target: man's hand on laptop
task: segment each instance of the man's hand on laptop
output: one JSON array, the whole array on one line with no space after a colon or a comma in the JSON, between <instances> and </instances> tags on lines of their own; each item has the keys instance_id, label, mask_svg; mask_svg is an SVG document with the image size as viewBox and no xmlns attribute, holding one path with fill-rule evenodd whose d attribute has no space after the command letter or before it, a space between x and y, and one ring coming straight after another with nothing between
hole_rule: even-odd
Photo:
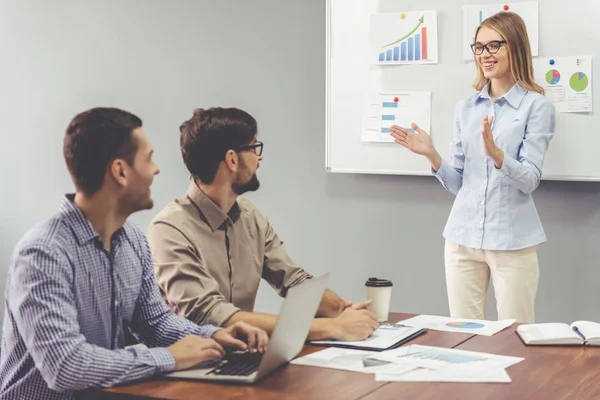
<instances>
[{"instance_id":1,"label":"man's hand on laptop","mask_svg":"<svg viewBox=\"0 0 600 400\"><path fill-rule=\"evenodd\" d=\"M223 346L213 339L207 339L194 335L190 335L185 337L168 347L175 361L175 371L184 370L202 363L219 360L226 354Z\"/></svg>"},{"instance_id":2,"label":"man's hand on laptop","mask_svg":"<svg viewBox=\"0 0 600 400\"><path fill-rule=\"evenodd\" d=\"M238 321L226 328L219 330L213 335L213 339L226 348L251 352L264 352L268 343L268 336L265 331L244 322Z\"/></svg>"},{"instance_id":3,"label":"man's hand on laptop","mask_svg":"<svg viewBox=\"0 0 600 400\"><path fill-rule=\"evenodd\" d=\"M346 308L342 314L331 321L335 324L335 328L333 332L333 339L349 341L363 340L369 337L379 326L376 315L366 309L372 303L368 301L363 302L354 304L350 307Z\"/></svg>"}]
</instances>

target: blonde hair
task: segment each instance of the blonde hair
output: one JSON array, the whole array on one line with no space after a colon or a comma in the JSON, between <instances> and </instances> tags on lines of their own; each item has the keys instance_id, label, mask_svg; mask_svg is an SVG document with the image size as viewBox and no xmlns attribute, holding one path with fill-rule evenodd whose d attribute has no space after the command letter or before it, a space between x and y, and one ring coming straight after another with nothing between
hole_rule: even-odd
<instances>
[{"instance_id":1,"label":"blonde hair","mask_svg":"<svg viewBox=\"0 0 600 400\"><path fill-rule=\"evenodd\" d=\"M488 27L499 33L506 42L506 48L510 63L510 67L513 78L520 86L526 90L539 93L544 95L544 89L535 82L533 75L532 54L525 24L522 18L517 14L513 12L499 12L483 21L477 29L475 33L475 38L482 27ZM489 80L485 78L481 66L476 61L477 76L473 84L474 88L479 91L481 90L488 84Z\"/></svg>"}]
</instances>

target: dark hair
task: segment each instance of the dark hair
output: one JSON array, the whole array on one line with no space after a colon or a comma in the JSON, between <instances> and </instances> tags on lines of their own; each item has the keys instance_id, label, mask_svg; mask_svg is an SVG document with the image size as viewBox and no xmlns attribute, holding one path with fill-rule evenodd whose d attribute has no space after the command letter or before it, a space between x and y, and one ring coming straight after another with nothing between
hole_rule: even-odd
<instances>
[{"instance_id":1,"label":"dark hair","mask_svg":"<svg viewBox=\"0 0 600 400\"><path fill-rule=\"evenodd\" d=\"M142 126L142 122L140 118L128 112L115 108L94 108L76 115L72 120L67 128L63 145L63 152L67 166L77 189L82 191L87 195L93 195L102 187L106 170L112 161L119 158L124 159L129 165L133 165L133 161L137 150L137 144L132 134L133 130Z\"/></svg>"},{"instance_id":2,"label":"dark hair","mask_svg":"<svg viewBox=\"0 0 600 400\"><path fill-rule=\"evenodd\" d=\"M244 111L236 108L215 108L203 109L199 108L195 110L192 117L188 120L183 122L180 127L180 144L183 160L189 172L195 177L199 178L202 183L209 184L213 182L220 163L225 157L228 150L235 150L242 146L250 144L257 134L257 122L251 115Z\"/></svg>"}]
</instances>

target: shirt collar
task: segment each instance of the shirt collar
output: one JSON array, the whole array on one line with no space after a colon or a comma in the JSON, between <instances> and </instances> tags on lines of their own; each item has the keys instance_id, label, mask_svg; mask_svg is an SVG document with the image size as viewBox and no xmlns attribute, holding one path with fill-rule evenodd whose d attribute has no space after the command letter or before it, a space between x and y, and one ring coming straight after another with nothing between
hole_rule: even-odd
<instances>
[{"instance_id":1,"label":"shirt collar","mask_svg":"<svg viewBox=\"0 0 600 400\"><path fill-rule=\"evenodd\" d=\"M82 245L94 240L102 241L102 240L97 232L89 220L85 216L81 210L74 202L75 194L71 193L65 195L61 203L60 209L59 213L66 217L66 221L70 221L70 224L76 234L78 244ZM113 240L118 240L124 232L124 228L122 227L113 234Z\"/></svg>"},{"instance_id":2,"label":"shirt collar","mask_svg":"<svg viewBox=\"0 0 600 400\"><path fill-rule=\"evenodd\" d=\"M188 187L187 196L197 207L206 220L209 226L213 232L217 230L228 219L235 223L240 217L241 211L237 200L226 215L197 185L192 179Z\"/></svg>"},{"instance_id":3,"label":"shirt collar","mask_svg":"<svg viewBox=\"0 0 600 400\"><path fill-rule=\"evenodd\" d=\"M521 87L518 83L515 83L511 89L507 93L500 97L505 99L513 108L518 108L520 105L527 91ZM484 99L490 99L489 90L489 82L480 92L477 98L479 99L483 98Z\"/></svg>"}]
</instances>

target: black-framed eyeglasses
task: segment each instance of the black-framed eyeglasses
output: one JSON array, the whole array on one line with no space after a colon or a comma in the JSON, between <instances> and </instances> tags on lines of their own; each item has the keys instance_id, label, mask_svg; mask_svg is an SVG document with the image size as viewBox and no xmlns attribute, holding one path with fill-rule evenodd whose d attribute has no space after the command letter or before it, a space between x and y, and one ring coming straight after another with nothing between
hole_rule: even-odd
<instances>
[{"instance_id":1,"label":"black-framed eyeglasses","mask_svg":"<svg viewBox=\"0 0 600 400\"><path fill-rule=\"evenodd\" d=\"M239 146L236 151L253 150L255 154L255 155L260 156L262 155L263 149L263 142L258 141L255 143L256 144Z\"/></svg>"},{"instance_id":2,"label":"black-framed eyeglasses","mask_svg":"<svg viewBox=\"0 0 600 400\"><path fill-rule=\"evenodd\" d=\"M507 43L505 40L495 40L487 43L488 44L475 43L470 45L472 50L475 55L481 55L485 49L490 54L497 54L502 46Z\"/></svg>"}]
</instances>

